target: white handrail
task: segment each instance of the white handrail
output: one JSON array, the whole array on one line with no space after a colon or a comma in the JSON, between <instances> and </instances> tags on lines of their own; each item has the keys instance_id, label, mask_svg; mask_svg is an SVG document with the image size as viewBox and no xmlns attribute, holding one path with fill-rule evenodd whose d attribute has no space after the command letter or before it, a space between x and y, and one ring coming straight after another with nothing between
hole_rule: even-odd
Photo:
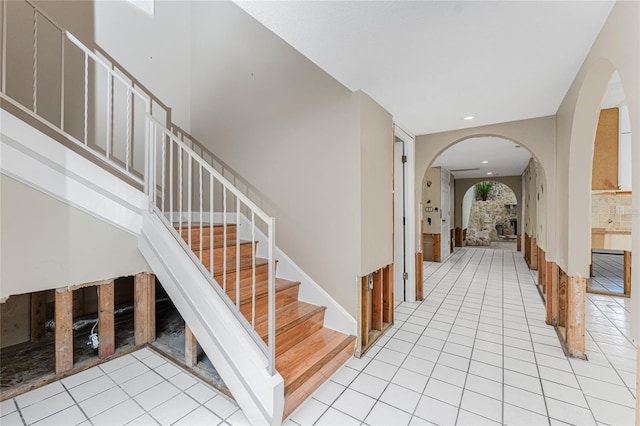
<instances>
[{"instance_id":1,"label":"white handrail","mask_svg":"<svg viewBox=\"0 0 640 426\"><path fill-rule=\"evenodd\" d=\"M33 9L33 67L32 106L27 106L8 95L14 75L7 81L8 8L6 0L0 0L3 4L2 33L2 57L0 91L0 99L6 100L12 105L66 138L99 160L141 184L149 198L149 210L157 214L174 234L206 278L215 283L216 291L221 292L225 302L238 318L267 358L270 375L275 373L275 220L186 143L151 115L152 97L134 85L132 77L130 81L114 70L113 65L103 60L41 10L30 0L23 1ZM38 71L38 24L46 20L60 32L60 111L53 115L60 119L59 126L44 116L38 104L39 75L48 73ZM210 244L209 270L204 266L203 249L203 172L209 173L209 209L212 223L214 212L214 185L222 185L224 231L223 236L223 266L215 272L223 276L222 288L214 281L214 238L213 225L209 231ZM260 220L266 227L267 243L267 307L268 327L266 344L255 330L256 320L256 220ZM251 254L250 296L251 309L250 318L246 320L241 311L240 272L240 234L237 228L240 224L242 206L250 211ZM68 50L65 46L67 40L81 52L83 58L82 69L78 68L83 81L76 82L84 93L83 105L72 111L65 109L65 73L71 64L66 63ZM226 295L227 255L227 196L235 196L236 240L236 247L229 255L234 256L235 278L230 285L235 285L235 303ZM106 120L106 136L104 153L98 145L98 141L89 139L93 136L93 127L98 127L97 116L89 107L103 101L106 111L101 120ZM179 204L180 232L184 229L182 219L184 213L188 214L188 246L164 215L167 200L173 220L175 202ZM199 201L199 256L194 256L191 239L193 204ZM90 64L106 73L106 96L95 87L90 86ZM65 129L65 120L73 115L77 116L82 141ZM135 170L132 155L144 142L144 171ZM126 100L116 104L117 99L114 95L116 83L126 88ZM134 95L144 104L145 114L134 113ZM188 160L188 188L182 188L184 160ZM136 123L144 124L144 137L137 133ZM184 209L183 190L188 190L187 197L188 208ZM126 110L124 117L117 116L117 107ZM116 156L116 151L121 152L124 146L124 161ZM115 126L124 126L124 135L119 135ZM197 184L193 181L192 172L200 174ZM97 94L90 99L90 88ZM168 156L166 150L166 141L170 143ZM199 197L194 197L193 191L198 191ZM157 146L159 138L163 146ZM198 145L190 139L191 144Z\"/></svg>"},{"instance_id":2,"label":"white handrail","mask_svg":"<svg viewBox=\"0 0 640 426\"><path fill-rule=\"evenodd\" d=\"M149 180L147 185L151 211L155 212L212 284L242 323L268 359L268 370L272 375L276 373L275 366L275 219L271 217L233 185L229 181L170 130L148 113L149 137L147 157L148 171L147 176ZM241 203L251 211L251 236L255 238L256 217L263 221L267 228L267 315L268 327L266 344L255 331L255 306L256 268L255 239L251 243L252 250L251 267L251 312L249 321L241 312L240 271L240 236L236 227L236 236L230 240L231 244L235 243L235 259L231 264L235 266L235 270L228 271L227 254L227 192L235 197L235 205L236 226L240 225L240 217ZM203 248L203 173L209 173L209 213L213 216L214 180L222 185L222 211L223 223L222 246L222 272L222 283L214 281L213 230L210 222L210 248L209 269L204 265ZM174 167L176 170L177 190L182 194L184 187L187 192L187 208L183 210L183 196L179 194L179 224L174 223L174 205L170 202L169 214L170 220L165 216L165 201L171 198L175 188L169 184L170 197L166 197L167 186L165 182L167 168L172 183ZM235 278L229 285L235 285L233 302L227 295L227 272L235 273ZM171 153L177 149L178 161L174 164L172 155L166 156L167 142ZM198 227L199 242L194 244L192 232L194 224ZM185 159L187 172L186 183L183 175ZM200 251L197 256L193 251L194 247ZM188 230L186 237L181 233L184 229ZM193 183L195 173L198 181ZM181 223L186 219L186 227ZM198 207L194 208L196 202Z\"/></svg>"},{"instance_id":3,"label":"white handrail","mask_svg":"<svg viewBox=\"0 0 640 426\"><path fill-rule=\"evenodd\" d=\"M208 171L230 191L235 196L239 198L242 202L259 216L265 222L272 218L239 190L213 167L198 154L156 119L148 114L147 118L161 130L165 136L169 137L205 169Z\"/></svg>"}]
</instances>

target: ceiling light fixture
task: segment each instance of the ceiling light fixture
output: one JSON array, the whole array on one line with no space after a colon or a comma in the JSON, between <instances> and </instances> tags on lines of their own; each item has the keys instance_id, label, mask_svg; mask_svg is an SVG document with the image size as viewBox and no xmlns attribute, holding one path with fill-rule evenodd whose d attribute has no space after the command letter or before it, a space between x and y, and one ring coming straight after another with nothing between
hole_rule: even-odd
<instances>
[{"instance_id":1,"label":"ceiling light fixture","mask_svg":"<svg viewBox=\"0 0 640 426\"><path fill-rule=\"evenodd\" d=\"M488 160L484 160L483 159L482 164L487 164L490 162Z\"/></svg>"},{"instance_id":2,"label":"ceiling light fixture","mask_svg":"<svg viewBox=\"0 0 640 426\"><path fill-rule=\"evenodd\" d=\"M487 175L493 175L493 172L487 172Z\"/></svg>"},{"instance_id":3,"label":"ceiling light fixture","mask_svg":"<svg viewBox=\"0 0 640 426\"><path fill-rule=\"evenodd\" d=\"M463 120L468 121L475 119L475 116L471 115L469 116L467 116L463 117Z\"/></svg>"}]
</instances>

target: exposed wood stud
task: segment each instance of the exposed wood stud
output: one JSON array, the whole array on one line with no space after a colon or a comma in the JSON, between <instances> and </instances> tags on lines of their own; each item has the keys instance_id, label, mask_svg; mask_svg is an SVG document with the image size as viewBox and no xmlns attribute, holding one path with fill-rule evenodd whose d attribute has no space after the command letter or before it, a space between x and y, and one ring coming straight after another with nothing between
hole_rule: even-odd
<instances>
[{"instance_id":1,"label":"exposed wood stud","mask_svg":"<svg viewBox=\"0 0 640 426\"><path fill-rule=\"evenodd\" d=\"M551 286L551 295L550 299L553 300L551 308L551 324L555 326L559 324L559 304L560 306L559 297L559 283L560 271L558 265L554 262L552 262L551 269L551 278L550 282Z\"/></svg>"},{"instance_id":2,"label":"exposed wood stud","mask_svg":"<svg viewBox=\"0 0 640 426\"><path fill-rule=\"evenodd\" d=\"M197 341L194 335L189 326L185 322L185 363L187 367L192 368L196 366L198 361L197 358Z\"/></svg>"},{"instance_id":3,"label":"exposed wood stud","mask_svg":"<svg viewBox=\"0 0 640 426\"><path fill-rule=\"evenodd\" d=\"M522 251L521 250L521 236L522 235L518 234L516 240L516 247L518 252Z\"/></svg>"},{"instance_id":4,"label":"exposed wood stud","mask_svg":"<svg viewBox=\"0 0 640 426\"><path fill-rule=\"evenodd\" d=\"M56 290L55 295L55 358L56 374L61 374L73 368L73 291L65 289L63 290Z\"/></svg>"},{"instance_id":5,"label":"exposed wood stud","mask_svg":"<svg viewBox=\"0 0 640 426\"><path fill-rule=\"evenodd\" d=\"M371 293L368 288L368 276L363 276L361 280L361 341L361 347L367 347L369 343L369 330L371 330Z\"/></svg>"},{"instance_id":6,"label":"exposed wood stud","mask_svg":"<svg viewBox=\"0 0 640 426\"><path fill-rule=\"evenodd\" d=\"M424 299L423 276L423 270L424 266L423 261L423 253L419 251L416 255L416 296L416 300L420 301Z\"/></svg>"},{"instance_id":7,"label":"exposed wood stud","mask_svg":"<svg viewBox=\"0 0 640 426\"><path fill-rule=\"evenodd\" d=\"M45 325L46 321L46 292L43 291L39 292L31 293L30 332L30 338L31 342L36 342L47 336L46 335Z\"/></svg>"},{"instance_id":8,"label":"exposed wood stud","mask_svg":"<svg viewBox=\"0 0 640 426\"><path fill-rule=\"evenodd\" d=\"M99 311L98 324L99 345L98 350L98 356L102 359L114 354L115 350L115 336L114 313L114 280L109 283L98 287L98 307Z\"/></svg>"},{"instance_id":9,"label":"exposed wood stud","mask_svg":"<svg viewBox=\"0 0 640 426\"><path fill-rule=\"evenodd\" d=\"M388 324L393 323L394 319L394 264L388 264L383 270L383 321Z\"/></svg>"},{"instance_id":10,"label":"exposed wood stud","mask_svg":"<svg viewBox=\"0 0 640 426\"><path fill-rule=\"evenodd\" d=\"M631 251L624 251L624 274L623 272L624 292L625 296L631 296Z\"/></svg>"},{"instance_id":11,"label":"exposed wood stud","mask_svg":"<svg viewBox=\"0 0 640 426\"><path fill-rule=\"evenodd\" d=\"M140 273L135 276L134 283L134 325L135 345L141 345L155 341L155 275L146 273Z\"/></svg>"},{"instance_id":12,"label":"exposed wood stud","mask_svg":"<svg viewBox=\"0 0 640 426\"><path fill-rule=\"evenodd\" d=\"M371 328L375 330L382 330L383 326L383 283L382 270L378 270L373 273L373 288L371 293L372 301L372 321Z\"/></svg>"},{"instance_id":13,"label":"exposed wood stud","mask_svg":"<svg viewBox=\"0 0 640 426\"><path fill-rule=\"evenodd\" d=\"M567 297L567 313L566 336L567 350L571 356L586 359L585 350L585 315L586 293L586 279L578 275L573 277L569 277Z\"/></svg>"},{"instance_id":14,"label":"exposed wood stud","mask_svg":"<svg viewBox=\"0 0 640 426\"><path fill-rule=\"evenodd\" d=\"M558 288L558 326L562 327L566 327L567 309L568 275L560 268L560 274Z\"/></svg>"}]
</instances>

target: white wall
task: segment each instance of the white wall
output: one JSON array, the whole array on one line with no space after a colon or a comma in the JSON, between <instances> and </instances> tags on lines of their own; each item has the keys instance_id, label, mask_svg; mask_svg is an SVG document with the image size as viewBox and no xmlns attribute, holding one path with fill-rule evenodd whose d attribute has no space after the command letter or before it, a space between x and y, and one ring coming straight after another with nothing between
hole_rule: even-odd
<instances>
[{"instance_id":1,"label":"white wall","mask_svg":"<svg viewBox=\"0 0 640 426\"><path fill-rule=\"evenodd\" d=\"M95 28L94 43L111 56L165 104L172 108L171 118L174 123L188 131L190 125L191 87L190 83L191 69L191 1L155 1L155 12L152 16L127 1L117 0L115 1L94 1L94 24ZM74 8L76 2L69 2Z\"/></svg>"},{"instance_id":2,"label":"white wall","mask_svg":"<svg viewBox=\"0 0 640 426\"><path fill-rule=\"evenodd\" d=\"M267 212L277 217L277 244L286 253L352 315L356 317L359 280L363 268L379 268L391 262L391 219L385 228L370 232L373 225L383 224L392 207L391 185L392 131L390 117L362 94L354 94L235 5L227 2L194 2L192 6L192 25L191 124L192 134L256 187L268 202ZM380 194L370 193L375 178L362 169L362 154L372 156L376 163L386 167L379 178L388 183L388 191L380 189ZM382 138L387 138L386 151L382 151ZM371 247L362 255L362 242ZM365 188L368 194L363 199L361 188ZM363 223L362 208L368 209ZM376 134L375 139L368 139L369 132Z\"/></svg>"},{"instance_id":3,"label":"white wall","mask_svg":"<svg viewBox=\"0 0 640 426\"><path fill-rule=\"evenodd\" d=\"M471 210L471 208L475 193L474 186L465 192L462 203L462 224L461 228L464 229L468 228L469 219Z\"/></svg>"},{"instance_id":4,"label":"white wall","mask_svg":"<svg viewBox=\"0 0 640 426\"><path fill-rule=\"evenodd\" d=\"M2 174L1 181L0 233L2 237L0 284L0 298L12 295L70 286L136 274L150 269L138 250L138 238L133 235Z\"/></svg>"},{"instance_id":5,"label":"white wall","mask_svg":"<svg viewBox=\"0 0 640 426\"><path fill-rule=\"evenodd\" d=\"M361 206L361 262L360 275L363 276L394 262L393 255L393 124L391 115L365 93L359 91L355 92L360 102L360 141L361 145L360 160L361 178L360 176Z\"/></svg>"}]
</instances>

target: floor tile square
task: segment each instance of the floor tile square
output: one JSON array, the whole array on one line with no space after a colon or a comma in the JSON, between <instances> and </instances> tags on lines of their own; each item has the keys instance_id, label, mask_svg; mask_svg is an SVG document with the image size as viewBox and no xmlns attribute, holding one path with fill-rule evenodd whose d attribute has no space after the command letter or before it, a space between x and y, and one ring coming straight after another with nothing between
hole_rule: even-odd
<instances>
[{"instance_id":1,"label":"floor tile square","mask_svg":"<svg viewBox=\"0 0 640 426\"><path fill-rule=\"evenodd\" d=\"M475 414L488 418L497 422L502 422L502 402L500 401L472 391L465 390L461 402L460 408Z\"/></svg>"},{"instance_id":2,"label":"floor tile square","mask_svg":"<svg viewBox=\"0 0 640 426\"><path fill-rule=\"evenodd\" d=\"M361 374L357 376L355 380L350 384L348 388L352 389L369 396L377 400L387 386L389 382L376 377L365 373L361 373Z\"/></svg>"},{"instance_id":3,"label":"floor tile square","mask_svg":"<svg viewBox=\"0 0 640 426\"><path fill-rule=\"evenodd\" d=\"M346 388L339 384L331 381L327 381L319 387L312 395L312 397L325 404L329 405L333 403L340 395Z\"/></svg>"},{"instance_id":4,"label":"floor tile square","mask_svg":"<svg viewBox=\"0 0 640 426\"><path fill-rule=\"evenodd\" d=\"M121 384L139 376L150 371L151 371L148 366L137 360L133 362L108 374L109 378L117 384Z\"/></svg>"},{"instance_id":5,"label":"floor tile square","mask_svg":"<svg viewBox=\"0 0 640 426\"><path fill-rule=\"evenodd\" d=\"M15 411L15 412L4 415L0 418L1 424L4 426L23 426L24 424L20 415L18 411Z\"/></svg>"},{"instance_id":6,"label":"floor tile square","mask_svg":"<svg viewBox=\"0 0 640 426\"><path fill-rule=\"evenodd\" d=\"M329 406L315 399L311 398L304 402L291 414L290 419L301 425L312 425L320 418L329 407Z\"/></svg>"},{"instance_id":7,"label":"floor tile square","mask_svg":"<svg viewBox=\"0 0 640 426\"><path fill-rule=\"evenodd\" d=\"M596 421L614 425L633 425L635 422L635 409L627 406L616 404L596 398L591 397L587 397L589 405L592 411Z\"/></svg>"},{"instance_id":8,"label":"floor tile square","mask_svg":"<svg viewBox=\"0 0 640 426\"><path fill-rule=\"evenodd\" d=\"M455 406L459 405L463 389L460 387L449 384L436 379L430 379L423 394Z\"/></svg>"},{"instance_id":9,"label":"floor tile square","mask_svg":"<svg viewBox=\"0 0 640 426\"><path fill-rule=\"evenodd\" d=\"M542 425L547 424L548 420L547 416L538 414L528 410L505 403L503 408L504 412L503 419L504 424L508 426L523 426Z\"/></svg>"},{"instance_id":10,"label":"floor tile square","mask_svg":"<svg viewBox=\"0 0 640 426\"><path fill-rule=\"evenodd\" d=\"M81 384L95 379L100 376L104 375L104 372L98 367L96 366L77 373L62 379L62 382L67 389L70 389Z\"/></svg>"},{"instance_id":11,"label":"floor tile square","mask_svg":"<svg viewBox=\"0 0 640 426\"><path fill-rule=\"evenodd\" d=\"M133 421L144 414L144 410L141 409L139 405L132 400L128 399L119 404L104 411L92 417L91 418L91 422L96 426L102 426L123 425Z\"/></svg>"},{"instance_id":12,"label":"floor tile square","mask_svg":"<svg viewBox=\"0 0 640 426\"><path fill-rule=\"evenodd\" d=\"M466 372L459 370L441 364L437 364L431 374L431 377L454 385L460 387L464 387L465 382L467 374Z\"/></svg>"},{"instance_id":13,"label":"floor tile square","mask_svg":"<svg viewBox=\"0 0 640 426\"><path fill-rule=\"evenodd\" d=\"M63 392L54 395L40 401L34 403L24 408L20 408L20 411L26 423L29 424L34 423L74 405L74 401L67 392Z\"/></svg>"},{"instance_id":14,"label":"floor tile square","mask_svg":"<svg viewBox=\"0 0 640 426\"><path fill-rule=\"evenodd\" d=\"M361 421L354 418L344 413L333 408L329 408L320 418L315 424L315 426L331 426L342 425L346 426L355 425L360 425Z\"/></svg>"},{"instance_id":15,"label":"floor tile square","mask_svg":"<svg viewBox=\"0 0 640 426\"><path fill-rule=\"evenodd\" d=\"M344 386L348 386L355 378L359 373L359 371L353 369L345 366L341 366L331 377L330 380L331 380ZM382 363L379 361L371 361L367 367L368 368L371 362Z\"/></svg>"},{"instance_id":16,"label":"floor tile square","mask_svg":"<svg viewBox=\"0 0 640 426\"><path fill-rule=\"evenodd\" d=\"M54 382L26 393L15 397L18 407L21 409L35 403L39 402L59 393L65 392L64 388L60 382Z\"/></svg>"},{"instance_id":17,"label":"floor tile square","mask_svg":"<svg viewBox=\"0 0 640 426\"><path fill-rule=\"evenodd\" d=\"M458 408L428 396L423 396L420 400L414 414L420 418L439 425L451 425L455 424L456 419L458 412Z\"/></svg>"},{"instance_id":18,"label":"floor tile square","mask_svg":"<svg viewBox=\"0 0 640 426\"><path fill-rule=\"evenodd\" d=\"M373 359L369 364L363 371L363 372L377 377L386 381L390 381L397 371L399 366L397 366ZM348 383L340 383L344 385L348 385Z\"/></svg>"},{"instance_id":19,"label":"floor tile square","mask_svg":"<svg viewBox=\"0 0 640 426\"><path fill-rule=\"evenodd\" d=\"M197 408L200 405L191 398L183 393L179 393L178 395L164 402L155 408L149 411L153 418L157 420L162 425L169 425L188 414Z\"/></svg>"},{"instance_id":20,"label":"floor tile square","mask_svg":"<svg viewBox=\"0 0 640 426\"><path fill-rule=\"evenodd\" d=\"M346 389L335 402L332 407L361 421L365 419L376 401L375 399L350 389Z\"/></svg>"},{"instance_id":21,"label":"floor tile square","mask_svg":"<svg viewBox=\"0 0 640 426\"><path fill-rule=\"evenodd\" d=\"M238 410L238 406L227 398L221 395L218 395L205 403L204 406L210 410L220 418L225 419Z\"/></svg>"},{"instance_id":22,"label":"floor tile square","mask_svg":"<svg viewBox=\"0 0 640 426\"><path fill-rule=\"evenodd\" d=\"M416 406L422 395L419 393L394 384L389 384L389 385L379 399L387 404L411 414L415 410Z\"/></svg>"},{"instance_id":23,"label":"floor tile square","mask_svg":"<svg viewBox=\"0 0 640 426\"><path fill-rule=\"evenodd\" d=\"M509 370L504 370L504 381L505 385L508 385L535 393L542 394L541 382L539 378Z\"/></svg>"},{"instance_id":24,"label":"floor tile square","mask_svg":"<svg viewBox=\"0 0 640 426\"><path fill-rule=\"evenodd\" d=\"M4 416L10 413L17 411L17 408L14 399L10 399L0 402L0 417Z\"/></svg>"},{"instance_id":25,"label":"floor tile square","mask_svg":"<svg viewBox=\"0 0 640 426\"><path fill-rule=\"evenodd\" d=\"M375 358L375 359L397 366L403 365L402 364L407 355L387 348L382 348Z\"/></svg>"},{"instance_id":26,"label":"floor tile square","mask_svg":"<svg viewBox=\"0 0 640 426\"><path fill-rule=\"evenodd\" d=\"M486 426L499 425L502 424L468 411L461 409L458 414L456 426Z\"/></svg>"},{"instance_id":27,"label":"floor tile square","mask_svg":"<svg viewBox=\"0 0 640 426\"><path fill-rule=\"evenodd\" d=\"M174 425L179 426L207 425L219 425L223 420L204 407L200 406L193 411L177 421Z\"/></svg>"},{"instance_id":28,"label":"floor tile square","mask_svg":"<svg viewBox=\"0 0 640 426\"><path fill-rule=\"evenodd\" d=\"M548 412L550 417L570 424L579 425L595 425L596 423L592 413L587 409L552 399L547 398L546 401Z\"/></svg>"},{"instance_id":29,"label":"floor tile square","mask_svg":"<svg viewBox=\"0 0 640 426\"><path fill-rule=\"evenodd\" d=\"M87 420L86 416L82 412L75 404L69 407L52 415L42 419L35 424L39 426L43 426L48 425L52 426L67 425L77 425ZM4 425L4 422L1 423Z\"/></svg>"},{"instance_id":30,"label":"floor tile square","mask_svg":"<svg viewBox=\"0 0 640 426\"><path fill-rule=\"evenodd\" d=\"M99 367L104 373L108 374L113 372L129 364L137 361L137 358L131 354L127 354L116 358L107 362L103 364L99 365Z\"/></svg>"},{"instance_id":31,"label":"floor tile square","mask_svg":"<svg viewBox=\"0 0 640 426\"><path fill-rule=\"evenodd\" d=\"M411 418L411 414L384 403L378 400L365 420L365 423L372 426L393 426L403 424L408 424Z\"/></svg>"},{"instance_id":32,"label":"floor tile square","mask_svg":"<svg viewBox=\"0 0 640 426\"><path fill-rule=\"evenodd\" d=\"M168 400L180 392L176 387L165 381L164 381L142 392L134 397L134 398L141 406L144 410L149 411Z\"/></svg>"},{"instance_id":33,"label":"floor tile square","mask_svg":"<svg viewBox=\"0 0 640 426\"><path fill-rule=\"evenodd\" d=\"M466 380L465 387L465 391L470 390L490 397L498 400L502 400L503 396L503 387L502 383L491 380L483 377L477 376L473 374L468 374Z\"/></svg>"},{"instance_id":34,"label":"floor tile square","mask_svg":"<svg viewBox=\"0 0 640 426\"><path fill-rule=\"evenodd\" d=\"M241 410L239 410L234 413L228 418L227 418L226 422L232 426L251 426L251 425L249 421L245 415Z\"/></svg>"},{"instance_id":35,"label":"floor tile square","mask_svg":"<svg viewBox=\"0 0 640 426\"><path fill-rule=\"evenodd\" d=\"M392 384L393 383L406 388L417 392L422 393L425 387L429 377L404 368L400 368L392 380Z\"/></svg>"},{"instance_id":36,"label":"floor tile square","mask_svg":"<svg viewBox=\"0 0 640 426\"><path fill-rule=\"evenodd\" d=\"M87 416L91 418L102 412L115 406L130 398L124 391L117 387L115 387L95 395L79 403L81 409L85 412Z\"/></svg>"},{"instance_id":37,"label":"floor tile square","mask_svg":"<svg viewBox=\"0 0 640 426\"><path fill-rule=\"evenodd\" d=\"M194 399L201 404L203 404L215 397L219 395L217 391L213 390L211 387L204 384L198 381L196 384L188 388L185 392Z\"/></svg>"}]
</instances>

